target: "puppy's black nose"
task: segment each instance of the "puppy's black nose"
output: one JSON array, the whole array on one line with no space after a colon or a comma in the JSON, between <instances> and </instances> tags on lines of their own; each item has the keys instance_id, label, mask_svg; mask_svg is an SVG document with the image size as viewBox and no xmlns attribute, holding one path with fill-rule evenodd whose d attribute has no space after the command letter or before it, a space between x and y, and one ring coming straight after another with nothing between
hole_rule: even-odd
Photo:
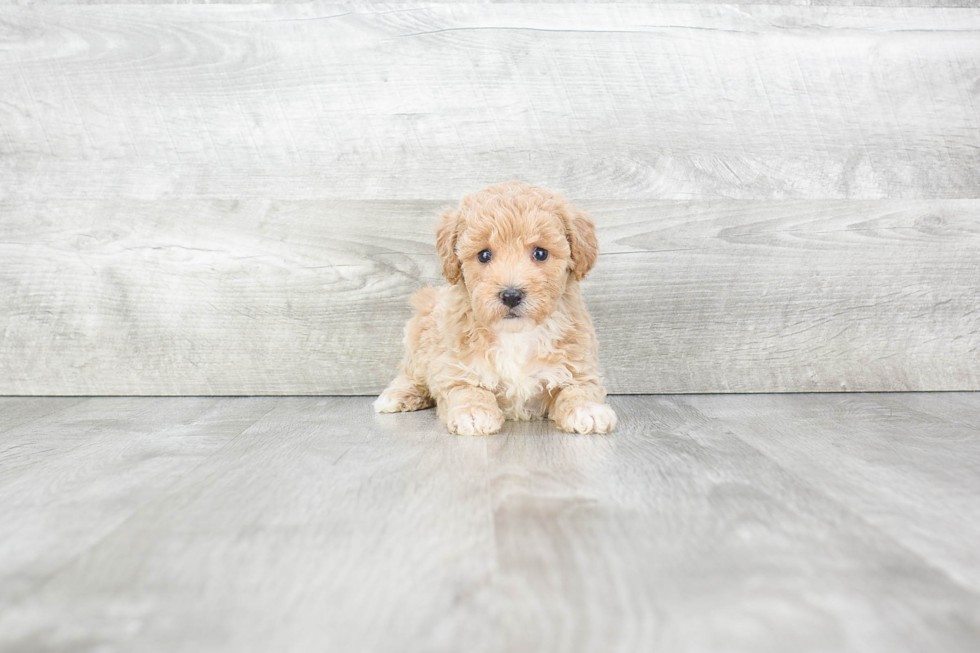
<instances>
[{"instance_id":1,"label":"puppy's black nose","mask_svg":"<svg viewBox=\"0 0 980 653\"><path fill-rule=\"evenodd\" d=\"M501 301L508 307L513 308L520 304L524 297L524 292L514 288L510 288L503 291L500 296Z\"/></svg>"}]
</instances>

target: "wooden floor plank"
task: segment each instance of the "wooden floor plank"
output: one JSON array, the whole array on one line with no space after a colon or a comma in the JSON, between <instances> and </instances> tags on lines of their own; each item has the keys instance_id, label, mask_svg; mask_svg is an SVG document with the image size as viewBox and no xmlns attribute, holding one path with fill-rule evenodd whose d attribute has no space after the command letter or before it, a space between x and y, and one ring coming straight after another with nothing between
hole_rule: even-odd
<instances>
[{"instance_id":1,"label":"wooden floor plank","mask_svg":"<svg viewBox=\"0 0 980 653\"><path fill-rule=\"evenodd\" d=\"M494 580L500 592L496 625L508 639L502 650L552 651L721 650L737 651L838 650L887 651L953 647L964 652L971 647L965 633L980 634L976 597L851 510L849 504L828 499L819 483L806 483L728 432L738 420L716 422L689 408L682 398L616 398L614 403L620 413L621 427L614 439L600 439L561 435L541 426L513 430L512 434L489 441L500 568ZM793 411L786 411L785 422L795 424Z\"/></svg>"},{"instance_id":2,"label":"wooden floor plank","mask_svg":"<svg viewBox=\"0 0 980 653\"><path fill-rule=\"evenodd\" d=\"M500 434L486 438L450 437L431 411L379 416L370 411L370 398L170 399L89 399L82 418L65 413L62 442L85 441L62 457L51 454L1 491L0 568L10 570L25 551L35 551L34 569L47 571L0 602L0 652L118 650L247 652L325 650L523 653L659 650L927 652L971 652L980 634L980 589L969 580L975 517L965 499L976 501L977 436L966 427L975 420L978 395L836 395L680 397L612 397L621 425L610 437L563 435L546 422L507 423ZM5 589L18 577L8 571L0 582ZM98 428L97 405L101 404L106 427Z\"/></svg>"},{"instance_id":3,"label":"wooden floor plank","mask_svg":"<svg viewBox=\"0 0 980 653\"><path fill-rule=\"evenodd\" d=\"M898 404L906 410L910 410L925 413L932 416L942 423L959 426L980 432L980 411L977 404L979 394L975 392L944 392L942 393L900 393L879 396L877 400L884 403Z\"/></svg>"},{"instance_id":4,"label":"wooden floor plank","mask_svg":"<svg viewBox=\"0 0 980 653\"><path fill-rule=\"evenodd\" d=\"M923 395L891 394L830 395L818 398L811 395L723 396L687 397L683 400L727 427L733 434L863 518L923 558L929 566L942 570L957 582L980 593L980 523L980 433L980 393Z\"/></svg>"},{"instance_id":5,"label":"wooden floor plank","mask_svg":"<svg viewBox=\"0 0 980 653\"><path fill-rule=\"evenodd\" d=\"M65 411L86 401L86 398L82 397L52 399L51 397L0 397L0 435L16 429L26 424L44 419ZM0 442L0 452L4 445Z\"/></svg>"},{"instance_id":6,"label":"wooden floor plank","mask_svg":"<svg viewBox=\"0 0 980 653\"><path fill-rule=\"evenodd\" d=\"M185 476L31 596L6 610L0 620L0 647L18 649L92 646L147 651L219 650L238 651L305 650L402 650L405 642L422 643L437 629L446 610L483 581L493 565L492 524L487 496L485 440L452 438L431 429L431 414L374 417L367 399L278 399L277 408ZM59 626L49 623L52 605L64 616Z\"/></svg>"},{"instance_id":7,"label":"wooden floor plank","mask_svg":"<svg viewBox=\"0 0 980 653\"><path fill-rule=\"evenodd\" d=\"M0 611L44 584L50 577L131 518L143 503L151 500L213 452L220 449L273 406L276 400L260 400L102 398L89 400L0 435L0 552ZM39 400L52 405L74 402L70 399L25 400L25 404Z\"/></svg>"}]
</instances>

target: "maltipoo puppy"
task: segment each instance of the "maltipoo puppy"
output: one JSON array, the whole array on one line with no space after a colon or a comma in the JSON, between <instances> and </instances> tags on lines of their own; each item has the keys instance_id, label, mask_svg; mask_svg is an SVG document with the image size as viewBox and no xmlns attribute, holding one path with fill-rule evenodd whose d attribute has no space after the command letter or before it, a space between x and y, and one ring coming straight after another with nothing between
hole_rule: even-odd
<instances>
[{"instance_id":1,"label":"maltipoo puppy","mask_svg":"<svg viewBox=\"0 0 980 653\"><path fill-rule=\"evenodd\" d=\"M596 263L598 246L593 223L559 195L518 181L492 186L463 198L458 208L445 211L437 231L436 246L449 287L423 288L411 300L417 311L406 327L406 352L398 375L374 403L377 412L415 411L437 405L437 414L453 434L480 435L498 432L505 419L524 420L549 417L564 431L580 433L607 433L615 427L618 417L608 404L598 367L597 342L592 322L582 300L579 283Z\"/></svg>"}]
</instances>

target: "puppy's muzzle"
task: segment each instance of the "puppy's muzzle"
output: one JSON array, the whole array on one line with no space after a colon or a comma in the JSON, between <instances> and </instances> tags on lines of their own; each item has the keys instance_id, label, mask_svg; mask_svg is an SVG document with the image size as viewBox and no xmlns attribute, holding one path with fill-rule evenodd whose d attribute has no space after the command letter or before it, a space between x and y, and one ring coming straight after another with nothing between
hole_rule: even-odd
<instances>
[{"instance_id":1,"label":"puppy's muzzle","mask_svg":"<svg viewBox=\"0 0 980 653\"><path fill-rule=\"evenodd\" d=\"M508 288L500 293L500 299L502 303L510 308L515 308L522 302L525 296L524 292L515 288Z\"/></svg>"}]
</instances>

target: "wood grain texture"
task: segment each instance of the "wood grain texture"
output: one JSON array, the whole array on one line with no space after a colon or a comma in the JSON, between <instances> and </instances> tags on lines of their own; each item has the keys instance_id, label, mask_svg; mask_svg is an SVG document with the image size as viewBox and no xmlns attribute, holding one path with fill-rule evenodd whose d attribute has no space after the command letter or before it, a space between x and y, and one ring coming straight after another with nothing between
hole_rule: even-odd
<instances>
[{"instance_id":1,"label":"wood grain texture","mask_svg":"<svg viewBox=\"0 0 980 653\"><path fill-rule=\"evenodd\" d=\"M917 557L853 511L850 502L828 497L814 477L799 478L779 465L779 460L739 439L740 415L714 420L689 407L683 398L614 398L624 428L609 441L560 436L545 425L516 429L489 442L500 567L494 583L507 599L496 622L506 641L500 650L609 651L664 650L670 651L927 650L932 646L969 649L960 637L977 628L976 587L965 588L938 571L921 567ZM833 412L834 398L808 395L778 416L791 429L812 413ZM900 495L867 504L882 506L892 499L897 514L910 489L895 483L887 489ZM954 532L957 510L939 501L922 503L939 507ZM890 598L884 603L868 601L865 592L875 586ZM916 513L905 522L908 529L933 525ZM935 618L943 625L928 633L914 622ZM973 458L979 451L975 433L962 448ZM962 611L946 601L954 595L967 602ZM977 496L974 481L961 486L962 493ZM960 547L969 548L971 539L956 535ZM828 451L823 459L830 467L838 457ZM891 435L900 439L906 434L897 424ZM970 462L957 467L968 476Z\"/></svg>"},{"instance_id":2,"label":"wood grain texture","mask_svg":"<svg viewBox=\"0 0 980 653\"><path fill-rule=\"evenodd\" d=\"M431 412L374 416L367 398L133 399L46 400L61 416L4 435L5 441L47 440L13 484L0 484L0 588L0 652L27 651L398 651L509 653L668 651L972 652L980 633L980 594L973 555L977 458L980 454L980 393L957 395L804 395L788 397L613 397L621 427L609 437L567 435L544 423L508 423L500 434L484 438L449 437ZM27 584L17 556L28 557L44 577ZM0 415L27 410L9 398L0 402Z\"/></svg>"},{"instance_id":3,"label":"wood grain texture","mask_svg":"<svg viewBox=\"0 0 980 653\"><path fill-rule=\"evenodd\" d=\"M112 398L79 400L67 399L33 400L47 406L48 416L0 432L0 503L4 517L0 522L0 605L8 606L22 599L126 521L145 504L272 409L271 399L223 400L194 398L141 400ZM0 422L25 400L0 400Z\"/></svg>"},{"instance_id":4,"label":"wood grain texture","mask_svg":"<svg viewBox=\"0 0 980 653\"><path fill-rule=\"evenodd\" d=\"M487 183L515 177L561 190L592 210L600 224L604 254L585 291L598 325L606 374L613 392L728 392L980 389L978 204L980 193L980 9L909 6L902 8L685 4L495 3L372 3L3 5L0 28L0 394L353 394L378 392L393 373L411 291L438 278L431 246L431 217L438 208Z\"/></svg>"},{"instance_id":5,"label":"wood grain texture","mask_svg":"<svg viewBox=\"0 0 980 653\"><path fill-rule=\"evenodd\" d=\"M409 311L407 299L421 284L442 283L433 244L433 220L443 202L107 201L0 202L0 336L0 394L367 394L379 392L392 376L402 351L401 336ZM583 288L598 329L602 360L610 390L619 393L948 390L980 389L980 305L980 201L584 202L598 224L603 255Z\"/></svg>"},{"instance_id":6,"label":"wood grain texture","mask_svg":"<svg viewBox=\"0 0 980 653\"><path fill-rule=\"evenodd\" d=\"M833 396L817 405L806 395L706 397L689 397L684 400L711 418L727 424L734 434L790 472L816 487L909 549L926 558L956 582L980 592L980 553L974 543L980 540L980 473L980 450L977 446L980 420L976 395L953 395L960 407L954 408L945 394L931 401L926 397L905 395L869 396L861 395ZM952 530L959 534L954 539L947 536Z\"/></svg>"},{"instance_id":7,"label":"wood grain texture","mask_svg":"<svg viewBox=\"0 0 980 653\"><path fill-rule=\"evenodd\" d=\"M85 402L86 398L75 398L71 399L65 398L56 403L50 401L48 397L30 398L0 398L0 414L2 418L0 422L0 435L29 423L41 420L53 414ZM9 445L9 441L5 441L3 445Z\"/></svg>"},{"instance_id":8,"label":"wood grain texture","mask_svg":"<svg viewBox=\"0 0 980 653\"><path fill-rule=\"evenodd\" d=\"M59 571L58 576L93 594L86 597L60 592L50 578L29 597L0 608L0 651L118 646L148 651L237 650L394 650L399 642L421 642L437 636L445 614L493 571L493 530L487 485L485 441L478 439L434 437L430 412L387 423L373 422L368 400L275 398L272 413L263 402L264 417L163 488L156 489L153 498ZM136 423L130 447L148 451L181 446L165 429ZM60 627L49 628L44 603L50 600L71 615ZM80 526L99 504L92 502L71 523ZM106 476L88 481L98 487L116 487ZM154 406L163 400L143 399L143 406ZM233 406L250 406L255 399L243 399ZM46 516L51 510L37 505L36 512Z\"/></svg>"},{"instance_id":9,"label":"wood grain texture","mask_svg":"<svg viewBox=\"0 0 980 653\"><path fill-rule=\"evenodd\" d=\"M976 80L980 73L980 11L974 8L923 8L545 4L308 5L115 5L6 7L0 25L0 181L0 198L120 198L443 199L512 177L559 188L580 199L976 198L980 189L980 117Z\"/></svg>"}]
</instances>

